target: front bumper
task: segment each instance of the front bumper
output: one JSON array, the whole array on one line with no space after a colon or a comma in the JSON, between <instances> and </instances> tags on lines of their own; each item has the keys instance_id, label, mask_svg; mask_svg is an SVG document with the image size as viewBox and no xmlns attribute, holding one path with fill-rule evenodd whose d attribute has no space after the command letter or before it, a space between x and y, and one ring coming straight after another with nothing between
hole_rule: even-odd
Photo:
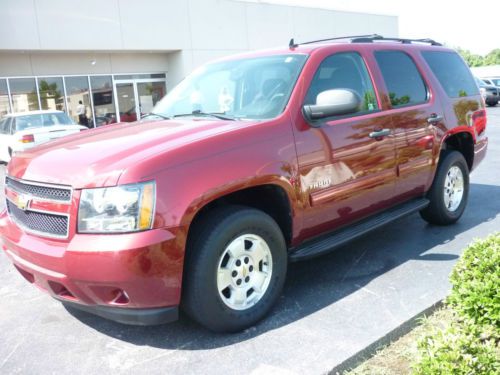
<instances>
[{"instance_id":1,"label":"front bumper","mask_svg":"<svg viewBox=\"0 0 500 375\"><path fill-rule=\"evenodd\" d=\"M84 305L67 301L62 301L63 305L96 315L122 324L148 326L153 325L158 325L178 320L178 306L161 308L139 309L130 309L105 306L92 306Z\"/></svg>"},{"instance_id":2,"label":"front bumper","mask_svg":"<svg viewBox=\"0 0 500 375\"><path fill-rule=\"evenodd\" d=\"M10 220L6 210L0 213L0 238L1 246L16 268L27 280L59 300L100 316L127 324L159 324L177 319L177 307L180 301L183 261L183 253L177 248L175 234L168 230L158 229L136 233L113 235L97 235L73 234L69 240L49 239L26 233Z\"/></svg>"}]
</instances>

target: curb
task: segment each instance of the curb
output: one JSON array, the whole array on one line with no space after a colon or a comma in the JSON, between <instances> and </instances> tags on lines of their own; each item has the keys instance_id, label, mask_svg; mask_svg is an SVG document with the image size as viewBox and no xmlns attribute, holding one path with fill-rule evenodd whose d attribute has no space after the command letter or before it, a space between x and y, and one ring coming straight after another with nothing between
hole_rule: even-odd
<instances>
[{"instance_id":1,"label":"curb","mask_svg":"<svg viewBox=\"0 0 500 375\"><path fill-rule=\"evenodd\" d=\"M424 316L432 314L432 313L443 305L443 298L427 308L423 310L394 329L389 332L385 335L341 363L328 372L329 375L341 375L353 369L374 355L378 350L403 336L419 325L419 319Z\"/></svg>"}]
</instances>

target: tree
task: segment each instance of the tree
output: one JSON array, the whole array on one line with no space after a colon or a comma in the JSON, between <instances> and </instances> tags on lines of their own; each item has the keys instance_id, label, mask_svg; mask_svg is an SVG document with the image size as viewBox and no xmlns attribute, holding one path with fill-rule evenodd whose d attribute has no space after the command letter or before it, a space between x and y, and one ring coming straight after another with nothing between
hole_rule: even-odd
<instances>
[{"instance_id":1,"label":"tree","mask_svg":"<svg viewBox=\"0 0 500 375\"><path fill-rule=\"evenodd\" d=\"M484 62L485 58L483 56L475 54L472 54L469 50L465 50L460 48L456 48L457 52L460 54L467 64L471 67L476 67L485 65Z\"/></svg>"},{"instance_id":2,"label":"tree","mask_svg":"<svg viewBox=\"0 0 500 375\"><path fill-rule=\"evenodd\" d=\"M493 65L500 65L500 48L495 49L490 52L485 56L480 55L471 53L469 50L462 49L457 46L456 50L462 57L470 67L475 67Z\"/></svg>"},{"instance_id":3,"label":"tree","mask_svg":"<svg viewBox=\"0 0 500 375\"><path fill-rule=\"evenodd\" d=\"M62 102L62 96L61 92L58 88L57 83L50 84L44 80L40 80L39 83L39 88L40 96L42 107L42 109L49 109L48 99L53 99L57 106L59 104Z\"/></svg>"},{"instance_id":4,"label":"tree","mask_svg":"<svg viewBox=\"0 0 500 375\"><path fill-rule=\"evenodd\" d=\"M488 53L484 59L484 65L500 65L500 48L497 48Z\"/></svg>"}]
</instances>

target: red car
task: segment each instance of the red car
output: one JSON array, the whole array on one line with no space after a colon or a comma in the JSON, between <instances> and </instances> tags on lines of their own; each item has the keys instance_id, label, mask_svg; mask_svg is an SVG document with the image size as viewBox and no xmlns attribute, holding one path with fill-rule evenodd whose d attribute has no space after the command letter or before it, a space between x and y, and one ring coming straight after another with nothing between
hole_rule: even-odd
<instances>
[{"instance_id":1,"label":"red car","mask_svg":"<svg viewBox=\"0 0 500 375\"><path fill-rule=\"evenodd\" d=\"M268 312L282 291L288 263L326 253L369 231L418 210L429 223L441 225L455 223L465 211L469 189L469 174L485 156L487 146L485 106L473 77L462 59L453 51L431 40L386 39L376 35L297 44L291 41L288 47L226 58L201 67L179 84L140 122L102 127L88 134L75 135L16 155L8 165L5 188L6 210L0 214L1 247L20 273L29 281L62 302L119 322L134 324L157 324L177 319L179 305L192 318L214 331L237 331L254 324Z\"/></svg>"}]
</instances>

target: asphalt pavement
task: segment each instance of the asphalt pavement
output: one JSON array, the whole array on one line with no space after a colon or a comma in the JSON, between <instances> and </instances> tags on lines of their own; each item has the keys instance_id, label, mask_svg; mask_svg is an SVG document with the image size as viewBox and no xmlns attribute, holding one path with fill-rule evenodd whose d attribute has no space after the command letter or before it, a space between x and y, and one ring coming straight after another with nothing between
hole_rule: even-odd
<instances>
[{"instance_id":1,"label":"asphalt pavement","mask_svg":"<svg viewBox=\"0 0 500 375\"><path fill-rule=\"evenodd\" d=\"M442 300L449 291L448 275L466 245L476 238L484 237L500 228L500 106L488 110L489 151L486 159L471 176L471 186L468 206L461 220L454 226L440 227L428 225L415 214L374 232L326 256L290 265L284 293L269 317L257 325L239 334L223 335L209 332L182 316L179 322L155 327L137 327L120 325L82 312L67 310L59 303L26 282L11 265L6 256L0 252L0 374L50 374L54 373L89 374L126 373L169 374L313 374L325 373L352 365L371 349L405 329L414 317Z\"/></svg>"}]
</instances>

